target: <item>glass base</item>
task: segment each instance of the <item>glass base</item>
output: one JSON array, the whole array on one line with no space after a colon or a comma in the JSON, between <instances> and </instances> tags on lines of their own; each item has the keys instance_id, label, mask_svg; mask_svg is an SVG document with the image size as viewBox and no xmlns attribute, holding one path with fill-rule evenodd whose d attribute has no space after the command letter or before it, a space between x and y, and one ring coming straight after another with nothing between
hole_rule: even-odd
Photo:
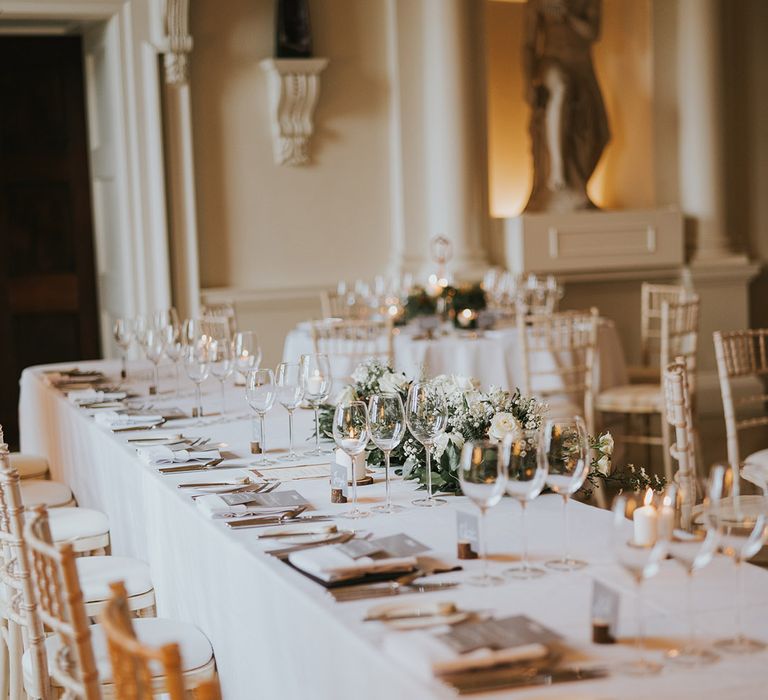
<instances>
[{"instance_id":1,"label":"glass base","mask_svg":"<svg viewBox=\"0 0 768 700\"><path fill-rule=\"evenodd\" d=\"M545 562L545 566L550 569L557 571L563 571L565 572L579 570L587 566L586 562L569 558L565 559L552 560Z\"/></svg>"},{"instance_id":2,"label":"glass base","mask_svg":"<svg viewBox=\"0 0 768 700\"><path fill-rule=\"evenodd\" d=\"M693 645L687 645L677 649L672 649L666 652L665 657L671 663L678 665L691 667L707 665L716 662L720 657L712 651L706 648Z\"/></svg>"},{"instance_id":3,"label":"glass base","mask_svg":"<svg viewBox=\"0 0 768 700\"><path fill-rule=\"evenodd\" d=\"M432 496L428 496L422 498L416 499L412 501L412 504L417 506L424 507L433 507L445 505L448 502L444 499L440 498L436 498Z\"/></svg>"},{"instance_id":4,"label":"glass base","mask_svg":"<svg viewBox=\"0 0 768 700\"><path fill-rule=\"evenodd\" d=\"M366 511L361 510L356 507L353 510L344 512L339 516L348 519L359 519L369 517L371 516L371 512L366 510Z\"/></svg>"},{"instance_id":5,"label":"glass base","mask_svg":"<svg viewBox=\"0 0 768 700\"><path fill-rule=\"evenodd\" d=\"M527 564L521 564L509 568L503 571L502 573L505 578L521 580L528 579L538 578L546 575L548 573L545 570L537 567L532 567Z\"/></svg>"},{"instance_id":6,"label":"glass base","mask_svg":"<svg viewBox=\"0 0 768 700\"><path fill-rule=\"evenodd\" d=\"M635 676L647 676L659 674L663 668L663 664L643 659L636 660L615 666L616 672L626 675Z\"/></svg>"},{"instance_id":7,"label":"glass base","mask_svg":"<svg viewBox=\"0 0 768 700\"><path fill-rule=\"evenodd\" d=\"M252 463L248 466L256 468L273 465L277 463L274 459L266 458L262 460L260 459Z\"/></svg>"},{"instance_id":8,"label":"glass base","mask_svg":"<svg viewBox=\"0 0 768 700\"><path fill-rule=\"evenodd\" d=\"M298 461L303 458L299 453L293 452L286 455L281 456L276 458L278 462L293 462Z\"/></svg>"},{"instance_id":9,"label":"glass base","mask_svg":"<svg viewBox=\"0 0 768 700\"><path fill-rule=\"evenodd\" d=\"M765 642L740 636L734 638L726 639L715 642L714 646L718 649L730 654L747 654L760 652L768 646Z\"/></svg>"},{"instance_id":10,"label":"glass base","mask_svg":"<svg viewBox=\"0 0 768 700\"><path fill-rule=\"evenodd\" d=\"M405 510L403 506L392 504L390 505L381 505L373 507L371 510L377 513L390 514L397 513Z\"/></svg>"},{"instance_id":11,"label":"glass base","mask_svg":"<svg viewBox=\"0 0 768 700\"><path fill-rule=\"evenodd\" d=\"M505 581L502 577L488 574L484 574L471 577L465 580L467 584L480 587L489 587L503 584Z\"/></svg>"}]
</instances>

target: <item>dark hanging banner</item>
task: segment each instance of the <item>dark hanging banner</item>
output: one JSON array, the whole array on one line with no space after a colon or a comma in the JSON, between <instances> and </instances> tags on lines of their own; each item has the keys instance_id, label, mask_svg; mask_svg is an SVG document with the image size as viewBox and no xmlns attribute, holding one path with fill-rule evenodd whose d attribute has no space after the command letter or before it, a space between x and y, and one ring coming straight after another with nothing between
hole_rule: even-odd
<instances>
[{"instance_id":1,"label":"dark hanging banner","mask_svg":"<svg viewBox=\"0 0 768 700\"><path fill-rule=\"evenodd\" d=\"M311 27L308 0L277 0L276 23L276 58L310 58L312 54L312 44Z\"/></svg>"}]
</instances>

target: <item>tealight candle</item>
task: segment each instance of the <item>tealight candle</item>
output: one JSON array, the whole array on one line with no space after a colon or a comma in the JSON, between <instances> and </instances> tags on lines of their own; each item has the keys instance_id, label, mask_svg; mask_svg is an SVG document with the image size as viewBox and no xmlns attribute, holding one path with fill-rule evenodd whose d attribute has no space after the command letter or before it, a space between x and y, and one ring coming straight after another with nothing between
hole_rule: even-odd
<instances>
[{"instance_id":1,"label":"tealight candle","mask_svg":"<svg viewBox=\"0 0 768 700\"><path fill-rule=\"evenodd\" d=\"M315 369L313 375L308 378L307 383L307 394L311 396L315 396L322 393L324 378L320 375L319 370Z\"/></svg>"},{"instance_id":2,"label":"tealight candle","mask_svg":"<svg viewBox=\"0 0 768 700\"><path fill-rule=\"evenodd\" d=\"M658 523L658 516L656 508L652 505L653 493L651 489L648 489L644 499L644 505L636 509L633 514L634 534L634 544L638 546L651 546L656 543Z\"/></svg>"}]
</instances>

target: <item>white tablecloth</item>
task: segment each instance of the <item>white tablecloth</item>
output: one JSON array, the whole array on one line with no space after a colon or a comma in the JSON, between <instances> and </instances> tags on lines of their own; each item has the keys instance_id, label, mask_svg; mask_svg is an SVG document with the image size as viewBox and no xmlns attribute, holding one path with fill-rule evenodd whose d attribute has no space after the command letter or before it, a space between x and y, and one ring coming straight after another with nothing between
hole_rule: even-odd
<instances>
[{"instance_id":1,"label":"white tablecloth","mask_svg":"<svg viewBox=\"0 0 768 700\"><path fill-rule=\"evenodd\" d=\"M410 378L417 378L423 369L427 377L443 374L458 374L477 378L483 387L496 386L508 390L513 390L520 385L521 370L517 342L517 328L511 328L487 331L478 337L457 334L444 336L433 340L416 339L413 327L398 328L394 341L395 369L402 371ZM594 385L597 391L627 383L627 372L620 340L614 324L607 320L602 320L599 327L597 356ZM314 352L309 325L303 322L286 336L283 353L283 361L297 361L300 355ZM534 367L536 371L544 367Z\"/></svg>"},{"instance_id":2,"label":"white tablecloth","mask_svg":"<svg viewBox=\"0 0 768 700\"><path fill-rule=\"evenodd\" d=\"M139 434L113 435L42 382L39 371L30 368L22 374L21 423L23 450L48 456L54 477L70 484L80 505L105 510L110 517L114 554L141 557L150 563L160 614L196 623L213 643L226 700L336 699L453 698L452 691L438 683L421 680L390 660L382 650L380 625L360 622L368 608L386 599L337 604L321 587L264 553L254 531L231 532L220 522L208 520L176 485L182 481L207 480L210 474L162 476L139 460L126 440ZM581 657L610 664L634 656L630 643L599 647L590 643L590 596L593 576L626 592L620 625L623 637L635 631L630 581L610 561L610 513L575 503L570 521L574 553L591 564L580 573L552 574L531 582L511 582L498 588L480 589L466 585L440 594L421 594L422 599L450 600L465 608L491 610L500 615L524 613L562 633ZM499 692L481 697L550 698L751 698L764 697L768 673L768 653L723 660L709 668L691 671L668 668L658 677L638 679L615 675L603 680L513 692ZM450 497L448 506L436 509L411 508L395 516L377 515L359 524L379 534L407 532L447 559L455 556L455 510L473 508L465 499ZM709 641L732 633L736 583L732 563L720 557L694 581L700 633ZM666 562L658 576L647 583L648 625L657 651L684 634L684 573L672 562ZM534 560L544 560L560 553L561 509L558 496L542 496L529 509L529 539ZM493 569L502 569L520 549L519 509L506 498L488 516ZM750 611L745 622L749 634L768 639L768 572L748 567L746 593ZM248 459L249 422L243 420L182 429L186 435L202 435L226 442L230 450ZM338 512L347 506L330 505L328 483L310 480L293 483L319 511ZM287 416L277 408L268 417L268 433L273 445L287 446ZM394 500L406 505L413 497L414 484L399 481L394 484ZM365 504L383 500L383 483L359 489ZM311 415L297 414L298 435L311 434ZM218 410L217 385L209 385L205 405ZM242 395L232 388L229 405L243 412ZM450 575L461 579L481 564L465 561L466 572ZM234 476L238 470L216 471L215 476ZM102 365L115 372L117 365Z\"/></svg>"}]
</instances>

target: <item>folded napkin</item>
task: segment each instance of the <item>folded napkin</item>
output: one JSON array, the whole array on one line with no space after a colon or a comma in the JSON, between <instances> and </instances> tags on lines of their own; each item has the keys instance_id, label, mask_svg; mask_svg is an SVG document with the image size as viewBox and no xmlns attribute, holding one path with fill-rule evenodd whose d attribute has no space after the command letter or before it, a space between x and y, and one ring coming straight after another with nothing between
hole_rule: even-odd
<instances>
[{"instance_id":1,"label":"folded napkin","mask_svg":"<svg viewBox=\"0 0 768 700\"><path fill-rule=\"evenodd\" d=\"M84 389L67 392L67 396L70 401L76 404L93 403L104 401L118 401L126 398L126 392L109 392L99 391L92 389Z\"/></svg>"},{"instance_id":2,"label":"folded napkin","mask_svg":"<svg viewBox=\"0 0 768 700\"><path fill-rule=\"evenodd\" d=\"M152 414L138 415L121 414L114 411L102 411L93 418L99 424L112 429L137 426L148 425L160 422L164 418L160 415L150 415Z\"/></svg>"},{"instance_id":3,"label":"folded napkin","mask_svg":"<svg viewBox=\"0 0 768 700\"><path fill-rule=\"evenodd\" d=\"M217 448L203 449L198 450L192 449L172 449L171 447L163 445L143 447L137 450L139 457L146 463L154 466L175 464L180 463L192 463L213 461L220 458L220 452Z\"/></svg>"},{"instance_id":4,"label":"folded napkin","mask_svg":"<svg viewBox=\"0 0 768 700\"><path fill-rule=\"evenodd\" d=\"M483 648L461 654L437 637L422 631L389 633L383 640L383 648L398 664L408 668L422 677L427 678L461 672L478 671L496 666L540 659L549 655L549 648L543 643L531 643L498 650Z\"/></svg>"},{"instance_id":5,"label":"folded napkin","mask_svg":"<svg viewBox=\"0 0 768 700\"><path fill-rule=\"evenodd\" d=\"M328 534L337 532L337 527L335 523L331 522L310 522L304 523L290 523L274 527L265 527L259 531L259 537L269 538L275 535L287 536L296 535Z\"/></svg>"},{"instance_id":6,"label":"folded napkin","mask_svg":"<svg viewBox=\"0 0 768 700\"><path fill-rule=\"evenodd\" d=\"M213 494L209 494L196 499L197 506L210 518L224 518L238 515L242 515L251 512L247 504L229 505L219 495Z\"/></svg>"},{"instance_id":7,"label":"folded napkin","mask_svg":"<svg viewBox=\"0 0 768 700\"><path fill-rule=\"evenodd\" d=\"M361 577L367 574L407 571L414 569L417 565L417 559L413 556L376 559L366 556L354 559L335 545L329 545L292 553L288 558L292 565L308 574L326 582L332 582Z\"/></svg>"}]
</instances>

